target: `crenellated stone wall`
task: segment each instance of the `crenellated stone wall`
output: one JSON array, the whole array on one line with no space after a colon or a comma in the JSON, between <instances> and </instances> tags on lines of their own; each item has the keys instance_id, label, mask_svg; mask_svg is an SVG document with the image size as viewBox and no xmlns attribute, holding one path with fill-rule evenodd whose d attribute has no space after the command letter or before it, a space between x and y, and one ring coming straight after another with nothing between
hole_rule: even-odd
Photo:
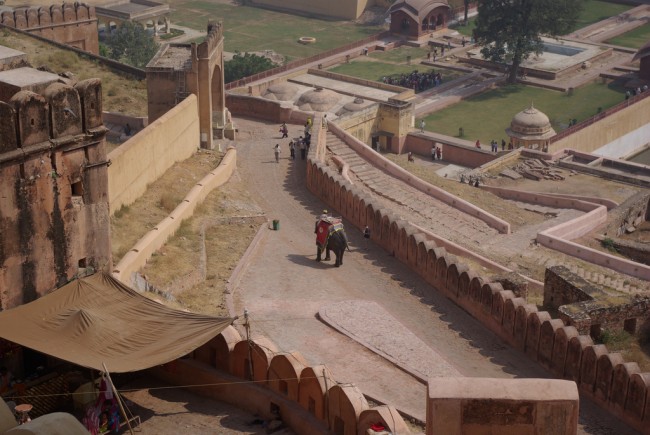
<instances>
[{"instance_id":1,"label":"crenellated stone wall","mask_svg":"<svg viewBox=\"0 0 650 435\"><path fill-rule=\"evenodd\" d=\"M5 11L0 14L0 24L26 31L56 42L72 46L96 55L99 54L98 29L95 7L82 3L75 2L58 5L23 8L18 8L12 11Z\"/></svg>"},{"instance_id":2,"label":"crenellated stone wall","mask_svg":"<svg viewBox=\"0 0 650 435\"><path fill-rule=\"evenodd\" d=\"M26 89L18 92L7 100L0 102L0 219L0 309L8 309L34 300L86 271L110 268L111 256L109 232L107 161L105 147L106 129L102 123L101 83L99 79L88 79L72 85L56 82L49 84L40 94ZM0 88L5 89L10 78L0 84Z\"/></svg>"},{"instance_id":3,"label":"crenellated stone wall","mask_svg":"<svg viewBox=\"0 0 650 435\"><path fill-rule=\"evenodd\" d=\"M640 373L637 364L624 362L618 353L610 354L604 345L594 345L589 335L581 335L575 327L566 325L559 319L553 319L547 311L539 312L536 306L528 304L509 290L504 290L500 283L494 282L467 267L463 262L432 241L421 237L421 231L408 222L400 219L373 199L344 179L340 174L320 161L318 147L325 147L325 142L321 140L310 151L307 172L307 186L311 192L346 219L346 223L361 229L368 225L373 241L417 273L431 285L430 290L441 292L511 345L525 352L530 358L546 368L557 377L576 381L582 393L590 397L600 406L643 433L650 434L650 373Z\"/></svg>"}]
</instances>

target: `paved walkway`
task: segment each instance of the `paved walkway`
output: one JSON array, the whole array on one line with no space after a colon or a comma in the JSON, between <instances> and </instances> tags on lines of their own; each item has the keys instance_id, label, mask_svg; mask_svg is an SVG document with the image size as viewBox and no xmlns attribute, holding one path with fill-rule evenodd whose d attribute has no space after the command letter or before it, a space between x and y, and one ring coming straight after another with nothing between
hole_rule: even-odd
<instances>
[{"instance_id":1,"label":"paved walkway","mask_svg":"<svg viewBox=\"0 0 650 435\"><path fill-rule=\"evenodd\" d=\"M425 386L418 380L358 342L324 324L317 316L322 307L351 300L361 300L375 303L446 361L452 369L464 376L495 377L547 377L546 373L522 354L506 345L460 308L436 292L423 280L381 249L371 244L365 251L362 235L352 230L348 232L352 252L345 254L343 267L336 268L330 263L316 263L313 230L314 219L325 206L305 189L305 161L288 161L286 151L278 164L274 160L272 147L277 141L277 125L237 119L240 134L236 144L238 151L238 177L246 183L254 198L271 219L280 219L280 231L267 231L254 253L233 294L235 313L241 315L245 307L250 313L253 336L262 335L271 338L282 350L299 350L310 364L327 364L338 382L353 382L366 394L380 401L393 404L400 410L421 420L425 419ZM636 433L582 400L580 433L628 435ZM365 327L369 313L362 309L347 312L346 327L364 340L373 332ZM398 329L391 328L375 333L383 336L378 344L394 342Z\"/></svg>"}]
</instances>

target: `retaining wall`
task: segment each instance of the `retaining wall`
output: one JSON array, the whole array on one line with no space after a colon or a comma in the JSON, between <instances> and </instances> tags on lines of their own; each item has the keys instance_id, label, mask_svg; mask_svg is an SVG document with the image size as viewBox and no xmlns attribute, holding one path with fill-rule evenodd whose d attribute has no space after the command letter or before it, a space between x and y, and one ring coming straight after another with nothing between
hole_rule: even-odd
<instances>
[{"instance_id":1,"label":"retaining wall","mask_svg":"<svg viewBox=\"0 0 650 435\"><path fill-rule=\"evenodd\" d=\"M347 223L360 228L369 227L372 240L411 268L431 285L430 291L439 291L460 306L506 342L523 351L532 359L545 367L557 377L577 381L580 391L602 407L644 434L650 434L650 373L639 373L638 368L625 362L616 354L610 355L605 345L594 345L589 336L578 335L574 327L568 327L558 319L552 319L548 312L539 312L536 306L528 304L512 292L471 270L445 249L426 239L419 230L409 223L401 220L375 200L348 182L336 171L321 162L315 148L325 147L325 142L320 139L310 151L306 180L309 190L346 219ZM330 130L342 134L334 125L330 123ZM380 159L376 165L386 168ZM576 200L562 198L565 202Z\"/></svg>"},{"instance_id":2,"label":"retaining wall","mask_svg":"<svg viewBox=\"0 0 650 435\"><path fill-rule=\"evenodd\" d=\"M404 152L410 152L430 158L432 145L441 145L443 159L447 162L471 168L475 168L483 165L496 159L499 155L482 149L478 149L468 141L461 141L445 140L440 134L435 137L430 137L425 133L411 133L407 135ZM465 144L459 142L469 142Z\"/></svg>"},{"instance_id":3,"label":"retaining wall","mask_svg":"<svg viewBox=\"0 0 650 435\"><path fill-rule=\"evenodd\" d=\"M330 123L329 131L337 136L355 151L376 167L380 168L394 177L423 192L455 208L479 219L500 232L506 234L510 232L510 227L509 223L495 216L488 213L474 205L420 179L382 156L359 140L349 135L335 124Z\"/></svg>"},{"instance_id":4,"label":"retaining wall","mask_svg":"<svg viewBox=\"0 0 650 435\"><path fill-rule=\"evenodd\" d=\"M152 230L142 237L128 253L124 256L113 270L113 276L130 286L133 275L145 265L153 253L162 247L167 240L177 231L183 221L191 217L195 209L207 196L212 190L222 185L230 178L236 167L236 150L230 146L218 168L212 171L195 185L176 208Z\"/></svg>"},{"instance_id":5,"label":"retaining wall","mask_svg":"<svg viewBox=\"0 0 650 435\"><path fill-rule=\"evenodd\" d=\"M149 185L156 180L168 169L176 163L191 157L198 148L200 143L197 98L192 94L165 114L107 155L112 164L108 168L108 186L110 214L112 215L123 206L131 204L144 193Z\"/></svg>"},{"instance_id":6,"label":"retaining wall","mask_svg":"<svg viewBox=\"0 0 650 435\"><path fill-rule=\"evenodd\" d=\"M538 233L536 238L537 242L547 247L577 258L633 276L650 281L650 266L606 253L570 241L585 235L607 222L607 208L614 203L607 202L603 205L565 196L551 195L487 186L480 187L503 198L558 208L569 208L584 211L584 214L570 221L565 222Z\"/></svg>"}]
</instances>

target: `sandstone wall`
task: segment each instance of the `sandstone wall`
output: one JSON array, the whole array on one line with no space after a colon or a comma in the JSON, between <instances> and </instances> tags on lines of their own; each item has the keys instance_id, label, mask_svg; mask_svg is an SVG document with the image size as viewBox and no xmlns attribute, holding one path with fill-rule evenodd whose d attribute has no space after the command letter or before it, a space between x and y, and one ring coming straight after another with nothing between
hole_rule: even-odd
<instances>
[{"instance_id":1,"label":"sandstone wall","mask_svg":"<svg viewBox=\"0 0 650 435\"><path fill-rule=\"evenodd\" d=\"M650 99L646 93L628 100L636 103L630 104L623 102L620 106L616 106L605 111L599 119L586 126L578 124L573 132L562 133L562 137L553 141L549 148L549 152L569 148L589 153L613 141L618 138L639 128L648 123L647 113L650 113Z\"/></svg>"},{"instance_id":2,"label":"sandstone wall","mask_svg":"<svg viewBox=\"0 0 650 435\"><path fill-rule=\"evenodd\" d=\"M88 268L99 270L110 266L109 210L107 188L107 163L104 138L106 130L102 125L101 110L101 82L97 79L89 79L77 83L74 87L55 82L45 89L42 95L27 91L19 91L6 103L0 101L0 232L0 308L7 309L32 301L67 282Z\"/></svg>"},{"instance_id":3,"label":"sandstone wall","mask_svg":"<svg viewBox=\"0 0 650 435\"><path fill-rule=\"evenodd\" d=\"M63 3L62 5L22 8L18 8L13 11L4 11L0 16L0 24L26 31L56 42L68 45L98 55L99 51L97 18L94 7L81 3Z\"/></svg>"},{"instance_id":4,"label":"sandstone wall","mask_svg":"<svg viewBox=\"0 0 650 435\"><path fill-rule=\"evenodd\" d=\"M536 306L528 304L512 292L467 267L460 260L432 241L422 237L421 232L410 223L402 220L344 179L339 173L321 163L318 148L326 146L322 140L310 150L307 172L307 185L310 191L346 219L346 223L363 229L367 224L371 231L371 240L410 267L431 285L429 291L441 292L460 306L509 344L523 351L534 361L545 367L557 377L576 381L582 393L592 398L597 404L643 433L650 434L649 402L646 398L650 395L650 373L641 373L637 365L623 361L619 354L610 354L604 345L594 345L589 336L579 334L575 327L567 326L559 319L552 319L548 312L539 312ZM335 125L330 124L330 131L338 131ZM349 144L354 138L348 138Z\"/></svg>"},{"instance_id":5,"label":"sandstone wall","mask_svg":"<svg viewBox=\"0 0 650 435\"><path fill-rule=\"evenodd\" d=\"M110 214L113 214L123 206L131 204L145 192L149 184L156 180L175 163L189 158L199 147L199 123L196 97L191 95L183 101L112 152L108 155L111 165L108 169L109 177L109 192Z\"/></svg>"},{"instance_id":6,"label":"sandstone wall","mask_svg":"<svg viewBox=\"0 0 650 435\"><path fill-rule=\"evenodd\" d=\"M269 340L263 337L253 340L251 353L256 357L253 366L254 373L250 374L249 344L231 325L214 339L197 349L187 358L177 360L151 370L155 375L172 384L183 385L205 384L207 387L193 387L192 390L202 395L237 406L266 419L274 418L274 410L278 411L283 420L295 433L320 434L340 433L347 435L366 434L372 423L381 423L394 434L405 435L411 433L401 417L392 406L379 406L371 408L360 390L352 384L340 384L332 376L326 366L310 366L299 352L282 352ZM256 382L241 382L252 378Z\"/></svg>"}]
</instances>

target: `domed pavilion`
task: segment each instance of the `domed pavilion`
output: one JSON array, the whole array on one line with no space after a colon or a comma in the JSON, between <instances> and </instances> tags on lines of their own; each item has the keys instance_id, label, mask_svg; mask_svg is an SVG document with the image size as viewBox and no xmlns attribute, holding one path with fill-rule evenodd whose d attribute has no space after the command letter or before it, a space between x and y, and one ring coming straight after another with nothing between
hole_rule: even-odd
<instances>
[{"instance_id":1,"label":"domed pavilion","mask_svg":"<svg viewBox=\"0 0 650 435\"><path fill-rule=\"evenodd\" d=\"M550 144L550 139L557 134L552 127L548 116L542 112L534 108L532 102L530 107L520 112L514 116L509 127L505 131L509 137L515 148L523 147L531 149L536 149L546 151Z\"/></svg>"}]
</instances>

